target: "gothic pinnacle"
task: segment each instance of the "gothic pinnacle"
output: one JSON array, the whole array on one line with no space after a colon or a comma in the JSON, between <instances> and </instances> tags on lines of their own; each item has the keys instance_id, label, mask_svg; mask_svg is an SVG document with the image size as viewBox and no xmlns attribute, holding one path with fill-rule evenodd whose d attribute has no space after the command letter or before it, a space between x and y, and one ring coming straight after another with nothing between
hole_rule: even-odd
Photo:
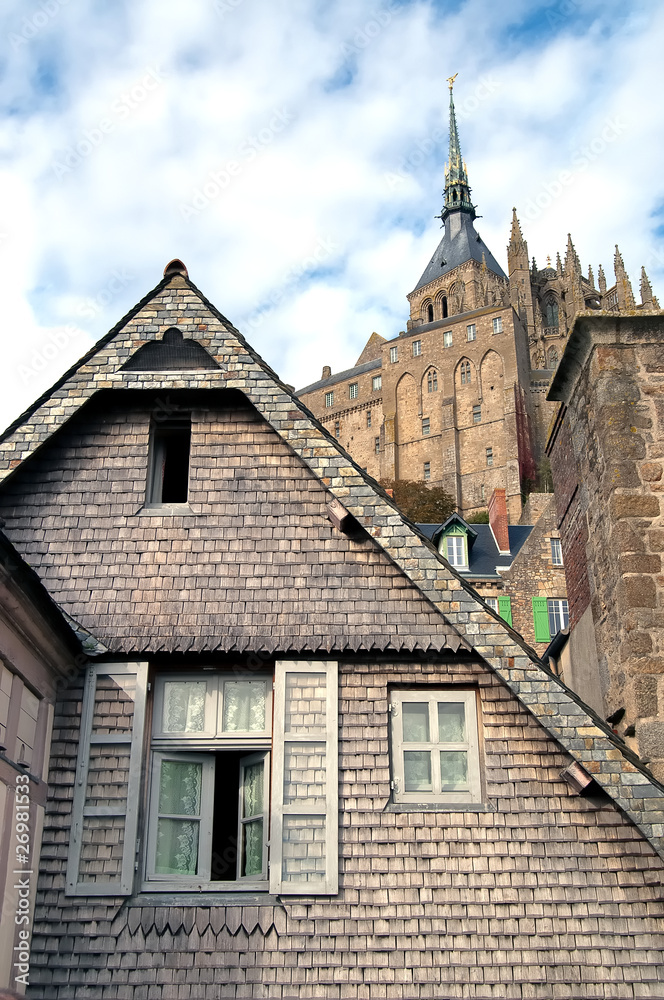
<instances>
[{"instance_id":1,"label":"gothic pinnacle","mask_svg":"<svg viewBox=\"0 0 664 1000\"><path fill-rule=\"evenodd\" d=\"M598 268L598 286L599 290L602 294L606 294L606 289L607 287L605 274L601 263Z\"/></svg>"}]
</instances>

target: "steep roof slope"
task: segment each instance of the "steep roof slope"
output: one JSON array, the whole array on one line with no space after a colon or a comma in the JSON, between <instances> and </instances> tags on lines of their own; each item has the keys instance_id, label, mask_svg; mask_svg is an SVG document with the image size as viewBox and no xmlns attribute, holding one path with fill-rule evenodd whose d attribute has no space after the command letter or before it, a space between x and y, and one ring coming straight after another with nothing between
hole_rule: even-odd
<instances>
[{"instance_id":1,"label":"steep roof slope","mask_svg":"<svg viewBox=\"0 0 664 1000\"><path fill-rule=\"evenodd\" d=\"M352 460L226 320L182 273L167 277L73 369L11 427L0 442L0 480L6 480L100 389L151 389L166 394L177 389L229 387L241 391L332 496L338 499L394 563L440 611L441 630L460 634L551 735L595 778L664 856L664 788L652 779L603 723L542 665L533 651L499 617L491 612L467 583L460 580L434 548L398 511L377 485ZM196 340L207 349L220 367L198 371L123 371L121 367L138 347L159 337L166 326L181 325L184 316L196 328Z\"/></svg>"},{"instance_id":2,"label":"steep roof slope","mask_svg":"<svg viewBox=\"0 0 664 1000\"><path fill-rule=\"evenodd\" d=\"M475 229L470 215L459 213L459 223L457 231L452 236L452 226L445 224L445 234L415 287L414 292L472 259L481 264L484 256L487 268L502 278L506 277L505 273Z\"/></svg>"}]
</instances>

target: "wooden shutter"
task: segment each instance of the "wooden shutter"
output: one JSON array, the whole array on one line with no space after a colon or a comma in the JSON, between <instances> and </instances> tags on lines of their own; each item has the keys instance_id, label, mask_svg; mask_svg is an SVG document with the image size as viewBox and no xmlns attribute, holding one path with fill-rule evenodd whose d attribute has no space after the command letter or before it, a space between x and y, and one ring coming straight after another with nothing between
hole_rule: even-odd
<instances>
[{"instance_id":1,"label":"wooden shutter","mask_svg":"<svg viewBox=\"0 0 664 1000\"><path fill-rule=\"evenodd\" d=\"M329 661L278 661L275 666L275 694L270 875L270 891L279 894L335 894L338 890L338 780L337 663Z\"/></svg>"},{"instance_id":2,"label":"wooden shutter","mask_svg":"<svg viewBox=\"0 0 664 1000\"><path fill-rule=\"evenodd\" d=\"M512 626L511 597L509 596L498 596L498 610L500 615L506 622L510 626Z\"/></svg>"},{"instance_id":3,"label":"wooden shutter","mask_svg":"<svg viewBox=\"0 0 664 1000\"><path fill-rule=\"evenodd\" d=\"M72 826L67 870L66 889L68 895L128 895L132 892L136 844L148 663L105 663L90 666L87 671L82 711L72 816Z\"/></svg>"},{"instance_id":4,"label":"wooden shutter","mask_svg":"<svg viewBox=\"0 0 664 1000\"><path fill-rule=\"evenodd\" d=\"M534 622L535 642L548 642L551 637L550 635L547 599L542 597L532 597L533 616Z\"/></svg>"}]
</instances>

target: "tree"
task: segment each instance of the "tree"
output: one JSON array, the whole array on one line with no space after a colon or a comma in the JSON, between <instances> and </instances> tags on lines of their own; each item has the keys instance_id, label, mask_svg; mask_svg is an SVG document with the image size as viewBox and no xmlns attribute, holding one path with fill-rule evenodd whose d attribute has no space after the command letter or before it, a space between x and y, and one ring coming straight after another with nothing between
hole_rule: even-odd
<instances>
[{"instance_id":1,"label":"tree","mask_svg":"<svg viewBox=\"0 0 664 1000\"><path fill-rule=\"evenodd\" d=\"M470 524L486 523L490 523L488 509L483 509L465 517L466 522Z\"/></svg>"},{"instance_id":2,"label":"tree","mask_svg":"<svg viewBox=\"0 0 664 1000\"><path fill-rule=\"evenodd\" d=\"M421 523L442 523L455 511L456 505L453 497L443 487L429 487L423 482L404 480L386 480L381 483L384 489L390 492L395 502L409 520Z\"/></svg>"}]
</instances>

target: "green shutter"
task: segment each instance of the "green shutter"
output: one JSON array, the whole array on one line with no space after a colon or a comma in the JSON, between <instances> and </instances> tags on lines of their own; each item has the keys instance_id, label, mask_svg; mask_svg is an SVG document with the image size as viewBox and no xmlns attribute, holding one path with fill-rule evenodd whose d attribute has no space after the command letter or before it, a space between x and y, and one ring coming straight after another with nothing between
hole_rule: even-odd
<instances>
[{"instance_id":1,"label":"green shutter","mask_svg":"<svg viewBox=\"0 0 664 1000\"><path fill-rule=\"evenodd\" d=\"M549 642L550 638L549 621L547 603L547 599L542 597L532 597L533 616L534 622L535 642Z\"/></svg>"},{"instance_id":2,"label":"green shutter","mask_svg":"<svg viewBox=\"0 0 664 1000\"><path fill-rule=\"evenodd\" d=\"M498 596L498 610L500 615L506 622L510 626L512 626L511 597L509 596Z\"/></svg>"}]
</instances>

